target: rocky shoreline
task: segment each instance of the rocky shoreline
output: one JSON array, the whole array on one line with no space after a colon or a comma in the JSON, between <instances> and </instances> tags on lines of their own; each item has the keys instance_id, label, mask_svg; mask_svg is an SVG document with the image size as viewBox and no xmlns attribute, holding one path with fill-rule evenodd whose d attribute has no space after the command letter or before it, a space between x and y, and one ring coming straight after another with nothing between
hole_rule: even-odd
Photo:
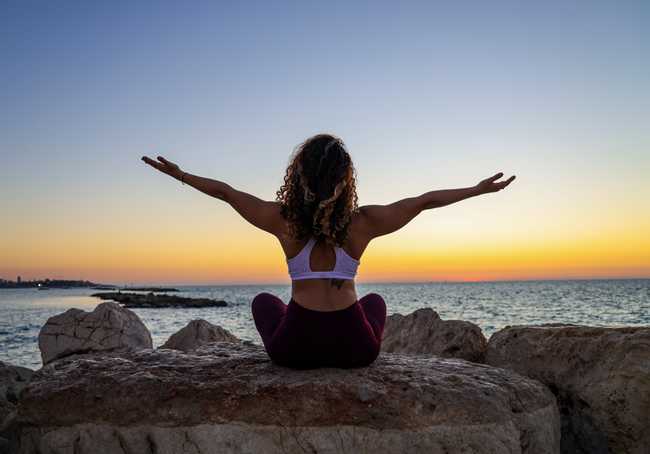
<instances>
[{"instance_id":1,"label":"rocky shoreline","mask_svg":"<svg viewBox=\"0 0 650 454\"><path fill-rule=\"evenodd\" d=\"M225 307L228 305L226 301L203 298L196 298L182 297L174 295L159 295L152 292L144 294L129 292L103 292L90 295L104 300L110 300L118 302L127 308L194 308L217 307Z\"/></svg>"},{"instance_id":2,"label":"rocky shoreline","mask_svg":"<svg viewBox=\"0 0 650 454\"><path fill-rule=\"evenodd\" d=\"M391 315L387 322L382 352L377 361L367 368L296 371L272 364L261 346L241 341L225 330L204 320L193 320L158 349L152 349L150 333L134 312L113 302L105 302L90 313L73 309L49 319L38 337L45 366L35 372L0 364L0 452L33 453L300 453L394 453L644 453L650 444L650 328L600 328L570 325L509 326L486 339L478 326L465 321L442 320L432 309L422 309L408 315Z\"/></svg>"}]
</instances>

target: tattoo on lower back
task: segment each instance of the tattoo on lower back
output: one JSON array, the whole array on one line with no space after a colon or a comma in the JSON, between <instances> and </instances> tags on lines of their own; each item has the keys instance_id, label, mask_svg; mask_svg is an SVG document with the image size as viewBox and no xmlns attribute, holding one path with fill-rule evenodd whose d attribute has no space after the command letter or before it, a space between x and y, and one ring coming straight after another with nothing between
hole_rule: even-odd
<instances>
[{"instance_id":1,"label":"tattoo on lower back","mask_svg":"<svg viewBox=\"0 0 650 454\"><path fill-rule=\"evenodd\" d=\"M340 290L343 284L344 280L342 279L330 279L331 286L335 286Z\"/></svg>"}]
</instances>

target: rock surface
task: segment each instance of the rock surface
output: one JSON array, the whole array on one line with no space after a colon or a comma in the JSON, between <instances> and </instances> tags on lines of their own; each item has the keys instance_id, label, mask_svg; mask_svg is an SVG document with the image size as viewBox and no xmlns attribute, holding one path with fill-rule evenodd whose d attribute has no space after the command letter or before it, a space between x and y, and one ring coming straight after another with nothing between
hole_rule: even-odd
<instances>
[{"instance_id":1,"label":"rock surface","mask_svg":"<svg viewBox=\"0 0 650 454\"><path fill-rule=\"evenodd\" d=\"M164 348L185 351L191 351L201 346L211 344L217 342L227 342L234 343L239 342L239 339L228 331L220 327L201 319L191 321L183 328L171 336L160 348Z\"/></svg>"},{"instance_id":2,"label":"rock surface","mask_svg":"<svg viewBox=\"0 0 650 454\"><path fill-rule=\"evenodd\" d=\"M98 305L91 313L78 309L71 309L61 314L51 317L41 329L38 339L42 360L46 364L69 355L103 351L151 348L152 342L151 335L146 327L135 313L112 302L107 302Z\"/></svg>"},{"instance_id":3,"label":"rock surface","mask_svg":"<svg viewBox=\"0 0 650 454\"><path fill-rule=\"evenodd\" d=\"M33 373L31 369L17 366L13 366L0 361L0 437L4 437L5 428L10 424L10 420L13 418L19 395L22 390L28 383Z\"/></svg>"},{"instance_id":4,"label":"rock surface","mask_svg":"<svg viewBox=\"0 0 650 454\"><path fill-rule=\"evenodd\" d=\"M112 300L122 304L128 308L165 308L170 307L185 308L224 307L228 305L226 301L203 298L191 298L172 295L157 295L152 292L145 294L122 292L103 292L90 295L105 300Z\"/></svg>"},{"instance_id":5,"label":"rock surface","mask_svg":"<svg viewBox=\"0 0 650 454\"><path fill-rule=\"evenodd\" d=\"M442 320L436 312L429 308L419 309L408 315L395 314L387 317L382 344L382 351L407 354L422 354L438 356L448 358L459 358L475 362L482 362L487 348L487 342L480 328L471 322L456 320Z\"/></svg>"},{"instance_id":6,"label":"rock surface","mask_svg":"<svg viewBox=\"0 0 650 454\"><path fill-rule=\"evenodd\" d=\"M95 358L70 358L57 361L37 371L22 395L12 441L18 453L160 453L378 453L556 453L559 448L559 416L554 396L543 384L502 369L455 359L425 358L383 353L371 367L352 369L291 370L272 364L262 348L248 343L217 343L189 353L165 349L106 354Z\"/></svg>"},{"instance_id":7,"label":"rock surface","mask_svg":"<svg viewBox=\"0 0 650 454\"><path fill-rule=\"evenodd\" d=\"M541 325L532 326L508 327L496 333L490 338L486 359L489 364L510 369L542 381L556 394L562 416L562 453L648 453L650 448L650 328L604 328L568 325Z\"/></svg>"}]
</instances>

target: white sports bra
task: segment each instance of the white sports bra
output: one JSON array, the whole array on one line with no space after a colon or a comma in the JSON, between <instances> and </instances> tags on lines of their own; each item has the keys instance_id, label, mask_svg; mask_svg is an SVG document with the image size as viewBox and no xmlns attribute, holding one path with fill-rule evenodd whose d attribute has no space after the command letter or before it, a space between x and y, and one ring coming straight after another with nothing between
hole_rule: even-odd
<instances>
[{"instance_id":1,"label":"white sports bra","mask_svg":"<svg viewBox=\"0 0 650 454\"><path fill-rule=\"evenodd\" d=\"M295 256L287 260L289 274L292 280L316 279L320 278L343 279L347 279L351 280L355 278L360 261L353 258L349 255L340 247L334 247L336 257L336 261L333 270L327 271L312 271L310 267L310 257L312 249L316 243L315 239L311 237L301 251Z\"/></svg>"}]
</instances>

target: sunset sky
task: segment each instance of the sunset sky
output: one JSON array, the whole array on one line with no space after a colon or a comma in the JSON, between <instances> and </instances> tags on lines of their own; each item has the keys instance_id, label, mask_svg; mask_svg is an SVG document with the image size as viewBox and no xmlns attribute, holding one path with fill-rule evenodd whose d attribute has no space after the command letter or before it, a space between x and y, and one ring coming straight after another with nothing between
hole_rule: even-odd
<instances>
[{"instance_id":1,"label":"sunset sky","mask_svg":"<svg viewBox=\"0 0 650 454\"><path fill-rule=\"evenodd\" d=\"M309 135L332 132L345 141L357 168L359 205L390 202L434 189L469 186L499 171L518 176L507 190L423 213L402 231L373 241L360 261L359 282L627 277L650 277L650 1L496 2L349 3L201 2L58 2L7 1L0 8L0 277L87 279L107 283L289 283L281 245L272 236L247 224L228 206L151 169L140 161L141 155L164 155L192 173L215 178L269 200L275 199L292 149Z\"/></svg>"}]
</instances>

